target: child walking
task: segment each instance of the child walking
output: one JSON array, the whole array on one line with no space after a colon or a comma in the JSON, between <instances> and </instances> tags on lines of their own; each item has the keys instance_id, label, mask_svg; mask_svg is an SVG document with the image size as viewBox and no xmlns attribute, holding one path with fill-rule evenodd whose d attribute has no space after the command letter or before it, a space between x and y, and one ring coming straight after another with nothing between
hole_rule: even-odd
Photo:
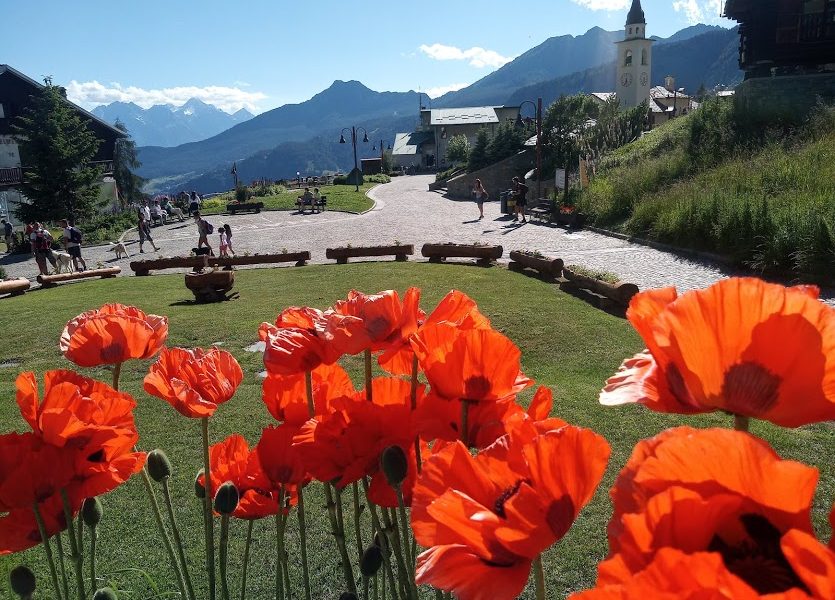
<instances>
[{"instance_id":1,"label":"child walking","mask_svg":"<svg viewBox=\"0 0 835 600\"><path fill-rule=\"evenodd\" d=\"M229 257L228 248L229 250L228 242L228 238L225 230L225 226L221 226L219 229L219 235L220 239L219 244L220 257Z\"/></svg>"},{"instance_id":2,"label":"child walking","mask_svg":"<svg viewBox=\"0 0 835 600\"><path fill-rule=\"evenodd\" d=\"M232 236L231 229L230 225L226 224L223 227L226 237L226 242L228 251L233 255L237 255L236 254L232 246Z\"/></svg>"}]
</instances>

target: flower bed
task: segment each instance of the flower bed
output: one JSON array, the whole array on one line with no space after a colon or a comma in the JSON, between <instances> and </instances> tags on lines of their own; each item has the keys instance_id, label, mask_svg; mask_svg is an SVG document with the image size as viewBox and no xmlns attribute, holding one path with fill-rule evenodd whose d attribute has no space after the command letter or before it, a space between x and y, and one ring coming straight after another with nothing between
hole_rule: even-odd
<instances>
[{"instance_id":1,"label":"flower bed","mask_svg":"<svg viewBox=\"0 0 835 600\"><path fill-rule=\"evenodd\" d=\"M550 259L538 252L520 251L510 251L510 257L512 261L508 264L509 268L513 270L520 270L527 268L535 270L545 277L552 278L557 278L561 276L563 269L563 260L558 258Z\"/></svg>"},{"instance_id":2,"label":"flower bed","mask_svg":"<svg viewBox=\"0 0 835 600\"><path fill-rule=\"evenodd\" d=\"M346 264L349 258L361 257L395 256L395 260L402 262L407 260L409 255L414 255L414 246L411 244L401 245L396 244L385 246L351 247L326 248L326 258L336 260L338 264Z\"/></svg>"},{"instance_id":3,"label":"flower bed","mask_svg":"<svg viewBox=\"0 0 835 600\"><path fill-rule=\"evenodd\" d=\"M502 256L503 252L502 246L496 246L472 244L458 244L454 243L434 244L427 243L423 245L421 252L422 256L429 258L429 262L442 262L451 257L478 258L477 264L484 265L489 265Z\"/></svg>"}]
</instances>

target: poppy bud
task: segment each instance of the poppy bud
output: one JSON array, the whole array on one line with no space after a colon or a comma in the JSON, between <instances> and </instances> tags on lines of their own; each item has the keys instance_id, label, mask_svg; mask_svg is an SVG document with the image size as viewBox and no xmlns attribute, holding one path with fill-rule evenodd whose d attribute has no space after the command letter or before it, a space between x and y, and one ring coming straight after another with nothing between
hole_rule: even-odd
<instances>
[{"instance_id":1,"label":"poppy bud","mask_svg":"<svg viewBox=\"0 0 835 600\"><path fill-rule=\"evenodd\" d=\"M172 472L171 464L165 453L162 450L156 449L147 454L146 465L148 473L153 480L159 482L171 476Z\"/></svg>"},{"instance_id":2,"label":"poppy bud","mask_svg":"<svg viewBox=\"0 0 835 600\"><path fill-rule=\"evenodd\" d=\"M405 480L408 469L407 457L403 449L398 446L390 446L383 451L381 458L381 467L389 484L394 487L400 484Z\"/></svg>"},{"instance_id":3,"label":"poppy bud","mask_svg":"<svg viewBox=\"0 0 835 600\"><path fill-rule=\"evenodd\" d=\"M195 478L194 485L195 496L200 499L205 498L206 493L205 488L201 482L200 483L200 478L203 477L204 469L201 468L198 472Z\"/></svg>"},{"instance_id":4,"label":"poppy bud","mask_svg":"<svg viewBox=\"0 0 835 600\"><path fill-rule=\"evenodd\" d=\"M228 481L220 486L215 494L214 503L214 509L219 513L227 515L232 514L237 507L239 500L239 493L237 488L232 482Z\"/></svg>"},{"instance_id":5,"label":"poppy bud","mask_svg":"<svg viewBox=\"0 0 835 600\"><path fill-rule=\"evenodd\" d=\"M28 567L21 565L13 569L10 573L9 577L11 589L22 599L30 598L34 592L36 585L35 575Z\"/></svg>"},{"instance_id":6,"label":"poppy bud","mask_svg":"<svg viewBox=\"0 0 835 600\"><path fill-rule=\"evenodd\" d=\"M103 508L101 503L97 497L91 497L84 500L82 504L81 511L83 521L89 528L95 528L101 520L103 515Z\"/></svg>"},{"instance_id":7,"label":"poppy bud","mask_svg":"<svg viewBox=\"0 0 835 600\"><path fill-rule=\"evenodd\" d=\"M370 545L363 553L360 563L360 569L363 576L368 577L375 575L382 565L383 559L383 555L379 546L375 545Z\"/></svg>"},{"instance_id":8,"label":"poppy bud","mask_svg":"<svg viewBox=\"0 0 835 600\"><path fill-rule=\"evenodd\" d=\"M114 590L109 587L98 589L93 596L93 600L117 600L117 596Z\"/></svg>"},{"instance_id":9,"label":"poppy bud","mask_svg":"<svg viewBox=\"0 0 835 600\"><path fill-rule=\"evenodd\" d=\"M358 600L356 594L349 592L344 592L340 595L339 600Z\"/></svg>"}]
</instances>

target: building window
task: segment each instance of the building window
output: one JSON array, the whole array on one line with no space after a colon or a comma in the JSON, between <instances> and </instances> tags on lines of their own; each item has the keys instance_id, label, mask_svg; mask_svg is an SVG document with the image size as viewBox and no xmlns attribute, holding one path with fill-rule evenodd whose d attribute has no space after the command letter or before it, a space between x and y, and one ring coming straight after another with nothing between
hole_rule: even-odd
<instances>
[{"instance_id":1,"label":"building window","mask_svg":"<svg viewBox=\"0 0 835 600\"><path fill-rule=\"evenodd\" d=\"M633 54L631 50L626 50L624 62L624 66L631 66L632 64L633 58Z\"/></svg>"},{"instance_id":2,"label":"building window","mask_svg":"<svg viewBox=\"0 0 835 600\"><path fill-rule=\"evenodd\" d=\"M629 29L629 33L631 36L632 32L632 27L630 27Z\"/></svg>"},{"instance_id":3,"label":"building window","mask_svg":"<svg viewBox=\"0 0 835 600\"><path fill-rule=\"evenodd\" d=\"M647 60L648 58L646 49L642 49L641 62L641 64L645 66L648 64Z\"/></svg>"}]
</instances>

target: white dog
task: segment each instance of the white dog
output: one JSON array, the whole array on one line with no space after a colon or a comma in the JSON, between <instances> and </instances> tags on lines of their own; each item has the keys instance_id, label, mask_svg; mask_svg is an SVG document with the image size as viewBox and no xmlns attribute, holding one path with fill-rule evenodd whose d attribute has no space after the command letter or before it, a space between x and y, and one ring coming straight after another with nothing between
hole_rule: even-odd
<instances>
[{"instance_id":1,"label":"white dog","mask_svg":"<svg viewBox=\"0 0 835 600\"><path fill-rule=\"evenodd\" d=\"M170 217L176 216L181 223L184 219L184 214L182 210L178 207L168 204L168 213Z\"/></svg>"},{"instance_id":2,"label":"white dog","mask_svg":"<svg viewBox=\"0 0 835 600\"><path fill-rule=\"evenodd\" d=\"M116 259L126 258L130 256L126 247L122 241L116 242L110 242L111 246L108 251L115 252L116 256Z\"/></svg>"},{"instance_id":3,"label":"white dog","mask_svg":"<svg viewBox=\"0 0 835 600\"><path fill-rule=\"evenodd\" d=\"M74 269L73 266L72 257L67 253L60 251L53 251L53 255L55 259L55 272L60 273L64 272L68 273L72 273Z\"/></svg>"}]
</instances>

